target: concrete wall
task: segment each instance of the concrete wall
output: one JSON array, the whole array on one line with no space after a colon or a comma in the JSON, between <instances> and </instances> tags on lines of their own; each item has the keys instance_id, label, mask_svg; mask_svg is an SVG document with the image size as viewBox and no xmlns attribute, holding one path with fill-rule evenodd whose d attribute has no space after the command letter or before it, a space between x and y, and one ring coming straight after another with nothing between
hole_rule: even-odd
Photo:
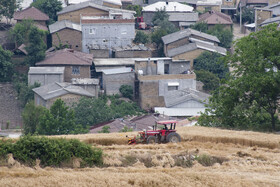
<instances>
[{"instance_id":1,"label":"concrete wall","mask_svg":"<svg viewBox=\"0 0 280 187\"><path fill-rule=\"evenodd\" d=\"M196 80L192 79L167 79L163 80L159 80L159 96L164 96L169 92L168 89L168 83L179 83L178 90L182 90L188 88L196 89Z\"/></svg>"},{"instance_id":2,"label":"concrete wall","mask_svg":"<svg viewBox=\"0 0 280 187\"><path fill-rule=\"evenodd\" d=\"M205 108L204 103L199 102L196 100L193 99L186 102L184 102L182 103L171 107L174 108Z\"/></svg>"},{"instance_id":3,"label":"concrete wall","mask_svg":"<svg viewBox=\"0 0 280 187\"><path fill-rule=\"evenodd\" d=\"M107 2L103 2L103 6L105 6L113 8L121 9L122 6L120 5L112 4Z\"/></svg>"},{"instance_id":4,"label":"concrete wall","mask_svg":"<svg viewBox=\"0 0 280 187\"><path fill-rule=\"evenodd\" d=\"M65 66L65 70L64 79L65 82L71 82L71 79L74 78L91 78L90 70L90 66L79 66L80 68L80 73L79 75L73 74L72 73L72 66Z\"/></svg>"},{"instance_id":5,"label":"concrete wall","mask_svg":"<svg viewBox=\"0 0 280 187\"><path fill-rule=\"evenodd\" d=\"M73 49L77 51L82 51L82 35L81 31L79 31L71 29L66 28L64 29L59 31L55 33L52 33L52 46L59 46L61 40L62 45L63 44L67 44L69 47L69 48ZM60 42L59 40L60 37Z\"/></svg>"},{"instance_id":6,"label":"concrete wall","mask_svg":"<svg viewBox=\"0 0 280 187\"><path fill-rule=\"evenodd\" d=\"M174 61L170 63L169 66L169 74L179 74L183 73L183 72L191 69L191 66L190 61L180 62L174 62Z\"/></svg>"},{"instance_id":7,"label":"concrete wall","mask_svg":"<svg viewBox=\"0 0 280 187\"><path fill-rule=\"evenodd\" d=\"M148 58L152 56L152 52L150 51L116 51L115 54L115 58Z\"/></svg>"},{"instance_id":8,"label":"concrete wall","mask_svg":"<svg viewBox=\"0 0 280 187\"><path fill-rule=\"evenodd\" d=\"M91 54L93 54L93 58L109 58L110 56L109 49L90 49L89 52Z\"/></svg>"},{"instance_id":9,"label":"concrete wall","mask_svg":"<svg viewBox=\"0 0 280 187\"><path fill-rule=\"evenodd\" d=\"M219 5L197 5L196 10L200 12L205 12L209 6L210 7L212 8L210 9L216 11L221 12L221 6Z\"/></svg>"},{"instance_id":10,"label":"concrete wall","mask_svg":"<svg viewBox=\"0 0 280 187\"><path fill-rule=\"evenodd\" d=\"M52 83L59 82L64 82L64 74L29 74L28 77L28 85L32 85L36 82L41 84L41 86Z\"/></svg>"},{"instance_id":11,"label":"concrete wall","mask_svg":"<svg viewBox=\"0 0 280 187\"><path fill-rule=\"evenodd\" d=\"M58 21L65 20L70 20L72 22L80 24L80 16L81 14L85 15L98 16L109 16L109 12L102 10L91 7L87 7L82 9L58 15Z\"/></svg>"},{"instance_id":12,"label":"concrete wall","mask_svg":"<svg viewBox=\"0 0 280 187\"><path fill-rule=\"evenodd\" d=\"M75 84L73 85L78 86L84 89L90 93L94 95L94 97L98 98L99 86L100 85L88 84Z\"/></svg>"},{"instance_id":13,"label":"concrete wall","mask_svg":"<svg viewBox=\"0 0 280 187\"><path fill-rule=\"evenodd\" d=\"M82 40L83 48L82 46L82 51L86 53L89 53L89 49L88 49L87 45L96 45L112 47L124 47L132 44L132 40L134 39L135 35L135 28L134 23L111 23L105 24L97 23L93 23L91 24L82 24L82 34L83 32ZM94 29L95 30L95 34L91 34L89 33L90 29Z\"/></svg>"},{"instance_id":14,"label":"concrete wall","mask_svg":"<svg viewBox=\"0 0 280 187\"><path fill-rule=\"evenodd\" d=\"M119 89L122 85L129 85L133 87L133 91L134 90L135 74L134 72L128 72L130 73L112 74L102 74L103 80L103 88L105 91L105 92L107 95L120 94Z\"/></svg>"},{"instance_id":15,"label":"concrete wall","mask_svg":"<svg viewBox=\"0 0 280 187\"><path fill-rule=\"evenodd\" d=\"M273 15L279 16L280 14L280 6L278 6L270 9L274 10L273 11ZM280 0L278 0L278 1L279 1Z\"/></svg>"}]
</instances>

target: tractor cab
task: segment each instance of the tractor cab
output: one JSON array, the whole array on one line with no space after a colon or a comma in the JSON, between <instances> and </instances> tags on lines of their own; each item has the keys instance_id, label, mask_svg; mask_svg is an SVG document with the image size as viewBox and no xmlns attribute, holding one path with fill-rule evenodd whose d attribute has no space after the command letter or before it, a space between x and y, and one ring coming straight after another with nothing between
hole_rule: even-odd
<instances>
[{"instance_id":1,"label":"tractor cab","mask_svg":"<svg viewBox=\"0 0 280 187\"><path fill-rule=\"evenodd\" d=\"M153 130L160 130L158 129L163 130L175 130L176 126L176 125L178 122L173 120L169 120L167 121L156 121L155 125L153 126Z\"/></svg>"}]
</instances>

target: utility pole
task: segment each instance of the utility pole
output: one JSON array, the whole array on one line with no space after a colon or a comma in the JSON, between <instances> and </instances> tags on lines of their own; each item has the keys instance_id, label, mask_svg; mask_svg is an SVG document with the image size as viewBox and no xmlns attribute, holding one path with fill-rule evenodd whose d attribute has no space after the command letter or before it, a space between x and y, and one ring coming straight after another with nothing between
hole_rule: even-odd
<instances>
[{"instance_id":1,"label":"utility pole","mask_svg":"<svg viewBox=\"0 0 280 187\"><path fill-rule=\"evenodd\" d=\"M240 33L242 33L242 2L240 0Z\"/></svg>"}]
</instances>

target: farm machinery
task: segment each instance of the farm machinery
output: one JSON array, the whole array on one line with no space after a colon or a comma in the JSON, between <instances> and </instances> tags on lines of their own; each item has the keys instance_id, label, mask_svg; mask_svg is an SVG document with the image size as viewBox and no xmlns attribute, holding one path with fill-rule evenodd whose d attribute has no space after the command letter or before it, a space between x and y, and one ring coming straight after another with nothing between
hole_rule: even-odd
<instances>
[{"instance_id":1,"label":"farm machinery","mask_svg":"<svg viewBox=\"0 0 280 187\"><path fill-rule=\"evenodd\" d=\"M180 136L176 131L175 129L178 122L173 120L168 120L166 121L157 121L153 127L153 130L144 130L140 132L139 132L137 136L133 138L129 138L128 143L130 145L140 143L152 144L155 143L166 143L171 142L176 143L181 141L181 137Z\"/></svg>"}]
</instances>

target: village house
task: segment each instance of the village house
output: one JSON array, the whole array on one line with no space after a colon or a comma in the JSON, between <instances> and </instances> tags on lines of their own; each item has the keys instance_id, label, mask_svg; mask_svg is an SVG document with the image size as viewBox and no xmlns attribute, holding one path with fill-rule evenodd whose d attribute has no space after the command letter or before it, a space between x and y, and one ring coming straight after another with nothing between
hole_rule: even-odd
<instances>
[{"instance_id":1,"label":"village house","mask_svg":"<svg viewBox=\"0 0 280 187\"><path fill-rule=\"evenodd\" d=\"M53 83L49 84L36 88L33 89L34 93L34 97L35 105L38 106L43 106L47 108L50 108L54 102L58 99L60 99L64 101L66 105L71 107L74 103L77 103L80 99L82 97L93 97L95 96L84 89L78 86L75 86L70 83L61 83L55 82L57 83Z\"/></svg>"},{"instance_id":2,"label":"village house","mask_svg":"<svg viewBox=\"0 0 280 187\"><path fill-rule=\"evenodd\" d=\"M125 47L132 44L132 42L135 36L135 23L134 19L97 19L90 17L83 17L81 21L82 27L82 34L83 32L82 41L82 52L89 53L91 48L94 46L104 47L105 49L109 49L110 55L108 56L112 56L112 48L119 47Z\"/></svg>"},{"instance_id":3,"label":"village house","mask_svg":"<svg viewBox=\"0 0 280 187\"><path fill-rule=\"evenodd\" d=\"M145 23L149 25L152 25L152 20L154 16L155 13L159 10L165 10L168 14L172 13L172 20L170 20L168 21L179 22L180 20L180 19L175 19L174 16L175 15L177 14L181 16L183 14L187 16L189 14L184 14L193 12L193 7L183 4L176 2L160 1L155 3L144 7L143 8L142 12ZM181 21L185 23L191 23L193 22L195 17L193 16L195 15L191 14L188 16L192 16L188 22L187 18L181 20Z\"/></svg>"},{"instance_id":4,"label":"village house","mask_svg":"<svg viewBox=\"0 0 280 187\"><path fill-rule=\"evenodd\" d=\"M43 66L61 67L65 67L64 77L64 81L67 82L71 82L71 79L76 78L91 78L90 68L92 64L92 55L76 51L72 49L62 49L64 50L59 50L52 52L50 52L46 54L46 58L42 61L36 63L36 66L42 67Z\"/></svg>"},{"instance_id":5,"label":"village house","mask_svg":"<svg viewBox=\"0 0 280 187\"><path fill-rule=\"evenodd\" d=\"M120 8L118 9L122 8L122 1L120 0L91 0L93 3L98 4L109 7L114 8ZM81 3L88 1L90 0L67 0L67 5L70 6L68 5L73 5Z\"/></svg>"},{"instance_id":6,"label":"village house","mask_svg":"<svg viewBox=\"0 0 280 187\"><path fill-rule=\"evenodd\" d=\"M231 16L231 18L235 18L233 17L237 14L238 10L237 11L240 0L222 0L221 11L221 12Z\"/></svg>"},{"instance_id":7,"label":"village house","mask_svg":"<svg viewBox=\"0 0 280 187\"><path fill-rule=\"evenodd\" d=\"M184 29L188 28L192 25L196 23L198 20L198 12L192 12L178 13L170 12L169 15L169 21L175 25L175 26L181 30Z\"/></svg>"},{"instance_id":8,"label":"village house","mask_svg":"<svg viewBox=\"0 0 280 187\"><path fill-rule=\"evenodd\" d=\"M38 8L33 7L29 7L25 9L20 11L15 12L13 18L18 22L23 22L21 21L29 19L33 20L36 27L41 30L48 31L47 24L45 23L49 20L49 16L37 9Z\"/></svg>"},{"instance_id":9,"label":"village house","mask_svg":"<svg viewBox=\"0 0 280 187\"><path fill-rule=\"evenodd\" d=\"M67 20L61 20L63 21L58 21L50 25L49 26L49 30L52 37L52 46L68 45L67 46L68 48L73 49L78 51L82 51L82 34L81 25L79 24L73 23Z\"/></svg>"},{"instance_id":10,"label":"village house","mask_svg":"<svg viewBox=\"0 0 280 187\"><path fill-rule=\"evenodd\" d=\"M205 22L208 26L208 30L216 26L214 25L221 25L225 28L231 30L232 30L232 27L233 23L230 16L223 13L211 10L199 16L199 18L198 22Z\"/></svg>"},{"instance_id":11,"label":"village house","mask_svg":"<svg viewBox=\"0 0 280 187\"><path fill-rule=\"evenodd\" d=\"M221 12L221 10L222 0L198 0L196 4L196 10L200 12L201 13L202 13L213 10L216 11Z\"/></svg>"},{"instance_id":12,"label":"village house","mask_svg":"<svg viewBox=\"0 0 280 187\"><path fill-rule=\"evenodd\" d=\"M41 86L45 86L44 85L56 82L60 82L58 83L64 82L64 75L65 67L31 67L29 68L28 77L28 84L29 86L34 84L35 82L40 83Z\"/></svg>"},{"instance_id":13,"label":"village house","mask_svg":"<svg viewBox=\"0 0 280 187\"><path fill-rule=\"evenodd\" d=\"M102 2L96 1L88 1L82 3L71 5L66 7L61 11L57 13L58 17L58 21L64 20L68 20L74 23L80 24L81 20L81 16L86 16L95 17L95 19L99 18L104 19L134 19L134 17L135 11L131 11L127 10L112 8L104 6ZM106 22L103 23L106 24Z\"/></svg>"},{"instance_id":14,"label":"village house","mask_svg":"<svg viewBox=\"0 0 280 187\"><path fill-rule=\"evenodd\" d=\"M226 49L218 46L218 43L220 43L219 39L215 36L204 33L191 29L185 29L165 36L163 37L162 38L164 45L164 50L165 56L170 57L174 60L184 60L189 62L190 64L190 69L192 69L194 60L195 59L203 52L206 51L216 52L223 55L226 55Z\"/></svg>"},{"instance_id":15,"label":"village house","mask_svg":"<svg viewBox=\"0 0 280 187\"><path fill-rule=\"evenodd\" d=\"M82 88L90 93L96 98L98 98L98 96L100 89L99 83L99 79L87 78L79 79L81 78L73 78L71 84L72 82L72 85L78 86Z\"/></svg>"}]
</instances>

